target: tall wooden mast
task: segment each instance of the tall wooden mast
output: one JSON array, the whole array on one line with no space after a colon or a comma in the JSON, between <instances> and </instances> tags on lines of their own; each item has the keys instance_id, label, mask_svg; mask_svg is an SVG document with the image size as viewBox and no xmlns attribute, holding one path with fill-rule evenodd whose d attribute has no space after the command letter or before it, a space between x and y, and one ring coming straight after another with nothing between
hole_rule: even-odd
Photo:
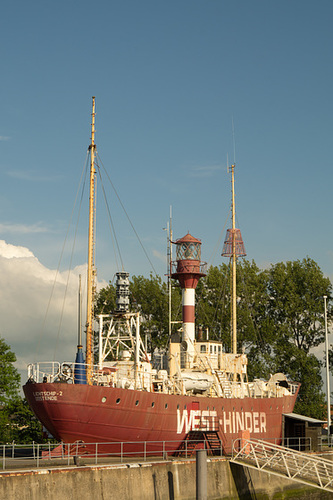
<instances>
[{"instance_id":1,"label":"tall wooden mast","mask_svg":"<svg viewBox=\"0 0 333 500\"><path fill-rule=\"evenodd\" d=\"M91 143L89 147L90 153L90 184L89 207L89 219L88 242L88 259L87 282L87 311L86 334L86 354L87 376L87 383L91 385L91 377L93 361L93 327L94 307L95 285L95 244L94 240L95 218L95 179L96 175L95 162L95 152L96 148L95 141L95 97L92 97L92 112L91 135Z\"/></svg>"},{"instance_id":2,"label":"tall wooden mast","mask_svg":"<svg viewBox=\"0 0 333 500\"><path fill-rule=\"evenodd\" d=\"M232 341L232 353L237 355L237 304L236 281L237 257L246 255L244 246L240 230L235 227L235 198L234 175L235 166L234 163L231 167L232 204L232 228L227 230L227 233L223 249L222 256L231 257L231 271L232 275L231 290L231 319Z\"/></svg>"},{"instance_id":3,"label":"tall wooden mast","mask_svg":"<svg viewBox=\"0 0 333 500\"><path fill-rule=\"evenodd\" d=\"M237 354L237 312L236 305L237 307L236 286L236 272L237 268L236 263L236 249L235 226L235 200L234 177L234 171L235 167L234 163L231 167L232 196L232 236L233 234L232 243L232 350L233 354Z\"/></svg>"}]
</instances>

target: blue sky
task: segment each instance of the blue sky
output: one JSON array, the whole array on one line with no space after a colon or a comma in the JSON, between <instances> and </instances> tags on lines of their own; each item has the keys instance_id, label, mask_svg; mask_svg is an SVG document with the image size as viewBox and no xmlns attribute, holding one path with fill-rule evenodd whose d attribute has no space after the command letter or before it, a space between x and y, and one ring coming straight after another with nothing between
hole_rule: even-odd
<instances>
[{"instance_id":1,"label":"blue sky","mask_svg":"<svg viewBox=\"0 0 333 500\"><path fill-rule=\"evenodd\" d=\"M227 160L236 162L237 223L241 229L248 257L262 267L279 261L301 259L309 255L319 264L326 275L333 276L333 235L330 229L331 222L333 102L332 27L333 5L331 1L286 0L274 1L179 0L67 1L13 1L2 5L0 37L1 54L0 173L0 238L8 244L27 248L46 270L56 270L90 138L91 95L96 95L96 140L99 154L157 272L165 274L166 236L164 230L172 204L174 237L179 238L189 231L203 242L202 259L219 265L222 242L213 262L211 257L224 227L230 206L230 179L226 171ZM111 200L112 213L125 267L131 274L148 276L151 268L119 206ZM104 215L98 220L97 265L100 278L109 281L116 270ZM86 261L84 217L83 210L74 265L83 265Z\"/></svg>"}]
</instances>

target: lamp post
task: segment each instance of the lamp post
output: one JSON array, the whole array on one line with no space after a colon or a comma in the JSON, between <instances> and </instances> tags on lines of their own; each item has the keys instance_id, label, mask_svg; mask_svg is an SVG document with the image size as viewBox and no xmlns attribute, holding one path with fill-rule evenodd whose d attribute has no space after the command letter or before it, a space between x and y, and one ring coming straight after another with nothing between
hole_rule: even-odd
<instances>
[{"instance_id":1,"label":"lamp post","mask_svg":"<svg viewBox=\"0 0 333 500\"><path fill-rule=\"evenodd\" d=\"M325 342L326 364L326 369L327 391L327 414L328 436L328 445L330 441L330 437L331 415L330 393L329 365L328 350L328 339L327 318L327 307L326 303L327 299L327 296L323 296L324 300L324 306L325 328Z\"/></svg>"}]
</instances>

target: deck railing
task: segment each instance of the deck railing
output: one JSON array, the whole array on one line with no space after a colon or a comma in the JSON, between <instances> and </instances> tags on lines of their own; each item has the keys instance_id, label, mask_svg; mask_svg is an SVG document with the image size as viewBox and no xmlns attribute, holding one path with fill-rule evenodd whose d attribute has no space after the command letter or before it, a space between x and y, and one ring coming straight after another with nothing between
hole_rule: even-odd
<instances>
[{"instance_id":1,"label":"deck railing","mask_svg":"<svg viewBox=\"0 0 333 500\"><path fill-rule=\"evenodd\" d=\"M122 371L114 371L107 367L101 368L95 364L92 369L92 374L93 382L99 385L118 387L122 387L126 381L133 384L129 387L151 391L154 383L156 385L155 390L170 393L170 389L175 394L185 394L182 380L168 379L158 379L156 374L151 373L139 370L135 373L136 378L135 381L127 379ZM55 361L49 362L39 362L28 365L28 381L39 383L65 382L70 384L74 383L74 378L77 371L84 372L87 366L83 363L66 362L60 363ZM221 390L225 398L239 397L249 397L258 398L277 397L282 396L281 388L278 386L270 388L269 393L265 389L261 391L255 382L251 383L236 382L228 380L224 380L217 382L221 384ZM289 383L289 391L294 395L297 391L300 384L295 384ZM167 387L163 388L166 383Z\"/></svg>"},{"instance_id":2,"label":"deck railing","mask_svg":"<svg viewBox=\"0 0 333 500\"><path fill-rule=\"evenodd\" d=\"M28 445L15 443L0 445L0 471L11 470L33 469L46 467L91 465L116 464L125 464L129 467L133 464L149 461L158 461L169 460L173 458L184 459L195 459L195 451L199 449L206 449L208 455L213 455L217 458L223 456L223 448L216 448L212 450L205 439L185 441L179 447L179 441L158 441L124 442L112 443L108 442L88 443L80 442L55 444L50 442L45 444L32 443ZM310 438L291 437L285 439L282 445L297 450L311 451L312 442ZM323 442L322 450L333 450L333 435L329 442ZM235 452L241 444L239 438L233 442L232 448ZM272 447L281 442L281 438L271 439Z\"/></svg>"}]
</instances>

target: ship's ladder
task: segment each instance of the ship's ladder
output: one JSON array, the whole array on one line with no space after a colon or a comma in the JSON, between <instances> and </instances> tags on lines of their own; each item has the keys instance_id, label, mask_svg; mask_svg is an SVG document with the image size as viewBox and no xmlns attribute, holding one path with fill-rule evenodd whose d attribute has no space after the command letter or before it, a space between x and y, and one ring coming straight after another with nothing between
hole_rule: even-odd
<instances>
[{"instance_id":1,"label":"ship's ladder","mask_svg":"<svg viewBox=\"0 0 333 500\"><path fill-rule=\"evenodd\" d=\"M325 458L312 455L281 446L266 442L252 439L241 439L234 442L231 462L259 470L318 488L326 491L333 492L333 455L331 461Z\"/></svg>"},{"instance_id":2,"label":"ship's ladder","mask_svg":"<svg viewBox=\"0 0 333 500\"><path fill-rule=\"evenodd\" d=\"M216 370L215 373L216 378L217 378L219 383L222 390L223 396L227 398L231 398L232 396L232 387L229 380L227 376L224 372Z\"/></svg>"},{"instance_id":3,"label":"ship's ladder","mask_svg":"<svg viewBox=\"0 0 333 500\"><path fill-rule=\"evenodd\" d=\"M197 449L201 449L203 448L207 450L209 454L218 456L222 455L222 442L219 435L219 431L191 431L186 434L184 439L174 454L174 456L184 456L188 457L193 455Z\"/></svg>"},{"instance_id":4,"label":"ship's ladder","mask_svg":"<svg viewBox=\"0 0 333 500\"><path fill-rule=\"evenodd\" d=\"M227 377L226 373L218 370L214 369L210 360L207 356L197 358L199 362L205 371L209 369L215 378L216 384L218 386L217 391L217 395L221 397L232 398L232 388L230 382Z\"/></svg>"}]
</instances>

